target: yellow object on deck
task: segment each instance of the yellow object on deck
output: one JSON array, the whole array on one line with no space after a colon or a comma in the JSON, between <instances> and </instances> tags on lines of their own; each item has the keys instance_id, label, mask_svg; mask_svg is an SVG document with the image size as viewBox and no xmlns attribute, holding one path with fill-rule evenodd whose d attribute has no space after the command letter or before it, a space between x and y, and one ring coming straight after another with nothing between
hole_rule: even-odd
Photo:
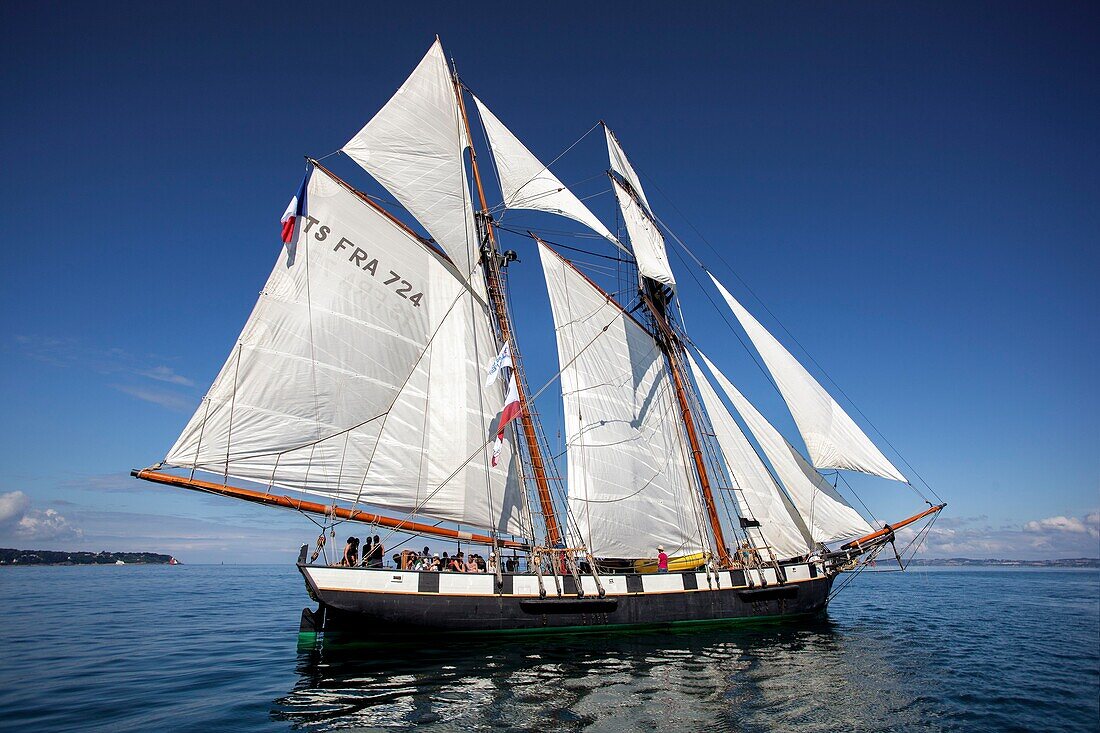
<instances>
[{"instance_id":1,"label":"yellow object on deck","mask_svg":"<svg viewBox=\"0 0 1100 733\"><path fill-rule=\"evenodd\" d=\"M707 558L705 553L700 552L689 555L669 558L669 572L679 572L692 570L705 564ZM634 569L636 573L645 574L657 573L657 559L639 559L634 562Z\"/></svg>"}]
</instances>

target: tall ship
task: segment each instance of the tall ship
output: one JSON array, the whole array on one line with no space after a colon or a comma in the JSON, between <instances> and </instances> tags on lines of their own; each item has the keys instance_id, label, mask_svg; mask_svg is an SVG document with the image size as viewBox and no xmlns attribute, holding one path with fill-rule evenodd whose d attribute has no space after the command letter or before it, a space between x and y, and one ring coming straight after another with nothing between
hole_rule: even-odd
<instances>
[{"instance_id":1,"label":"tall ship","mask_svg":"<svg viewBox=\"0 0 1100 733\"><path fill-rule=\"evenodd\" d=\"M946 504L927 500L817 380L665 226L613 131L600 121L608 152L607 181L618 207L616 232L610 229L465 86L437 40L398 91L341 150L392 196L402 211L342 180L321 161L307 158L305 177L282 219L283 246L251 314L215 380L163 461L131 473L140 479L302 513L321 528L316 542L301 546L297 566L317 607L303 610L303 632L377 629L385 633L577 630L804 616L825 610L840 574L865 568L883 552L903 565L898 530L917 541ZM749 341L792 415L806 451L788 441L687 334L665 236L684 249L688 266ZM510 292L509 273L519 258L501 240L512 237L527 262L541 261L558 358L552 379L530 383L520 345L550 333L517 332L518 312L546 308L541 294ZM906 520L874 525L839 492L835 478L851 470L910 486L924 505ZM489 562L455 573L403 552L391 566L378 555L411 536L413 549L426 542L461 545ZM542 233L503 227L504 211L540 211L584 227L583 247L552 242ZM340 551L338 536L363 532L376 538L366 562ZM552 450L535 406L560 414L565 446ZM585 260L613 263L620 287L604 289ZM490 205L490 174L502 192L500 202Z\"/></svg>"}]
</instances>

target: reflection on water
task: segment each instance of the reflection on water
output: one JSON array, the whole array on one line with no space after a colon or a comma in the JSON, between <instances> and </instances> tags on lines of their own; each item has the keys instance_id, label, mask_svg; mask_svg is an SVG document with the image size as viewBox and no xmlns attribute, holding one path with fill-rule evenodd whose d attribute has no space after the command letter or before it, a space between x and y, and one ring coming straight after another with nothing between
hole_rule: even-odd
<instances>
[{"instance_id":1,"label":"reflection on water","mask_svg":"<svg viewBox=\"0 0 1100 733\"><path fill-rule=\"evenodd\" d=\"M406 726L431 722L444 731L495 728L522 730L730 730L819 729L904 727L923 713L905 679L876 655L874 645L862 640L858 654L849 648L849 639L827 617L791 625L638 633L617 633L452 641L444 639L400 647L326 646L301 653L298 666L299 682L291 693L276 701L273 716L306 729ZM874 699L874 709L853 711L853 697Z\"/></svg>"}]
</instances>

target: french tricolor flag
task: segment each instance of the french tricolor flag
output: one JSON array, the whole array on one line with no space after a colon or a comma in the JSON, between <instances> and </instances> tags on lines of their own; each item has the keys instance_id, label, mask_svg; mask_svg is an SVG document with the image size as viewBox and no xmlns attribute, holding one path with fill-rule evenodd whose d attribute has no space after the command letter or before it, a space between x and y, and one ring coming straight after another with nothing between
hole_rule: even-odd
<instances>
[{"instance_id":1,"label":"french tricolor flag","mask_svg":"<svg viewBox=\"0 0 1100 733\"><path fill-rule=\"evenodd\" d=\"M500 418L496 440L494 446L492 458L492 466L496 467L503 444L505 430L509 422L517 416L521 411L515 372L513 371L510 378L504 407Z\"/></svg>"},{"instance_id":2,"label":"french tricolor flag","mask_svg":"<svg viewBox=\"0 0 1100 733\"><path fill-rule=\"evenodd\" d=\"M306 193L310 172L307 170L297 192L291 200L281 219L282 229L282 240L284 244L290 244L294 236L295 226L298 219L306 214Z\"/></svg>"}]
</instances>

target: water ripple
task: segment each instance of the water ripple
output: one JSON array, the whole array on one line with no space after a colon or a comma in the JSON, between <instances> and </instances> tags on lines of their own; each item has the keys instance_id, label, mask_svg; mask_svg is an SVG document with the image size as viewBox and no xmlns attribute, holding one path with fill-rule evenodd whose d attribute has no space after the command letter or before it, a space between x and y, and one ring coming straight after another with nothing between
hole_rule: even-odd
<instances>
[{"instance_id":1,"label":"water ripple","mask_svg":"<svg viewBox=\"0 0 1100 733\"><path fill-rule=\"evenodd\" d=\"M819 620L788 626L455 641L430 634L420 645L295 648L296 625L304 600L300 579L290 567L129 567L11 568L0 570L0 595L8 612L0 632L0 730L305 730L572 731L881 731L1097 730L1100 722L1100 572L931 571L861 576Z\"/></svg>"}]
</instances>

